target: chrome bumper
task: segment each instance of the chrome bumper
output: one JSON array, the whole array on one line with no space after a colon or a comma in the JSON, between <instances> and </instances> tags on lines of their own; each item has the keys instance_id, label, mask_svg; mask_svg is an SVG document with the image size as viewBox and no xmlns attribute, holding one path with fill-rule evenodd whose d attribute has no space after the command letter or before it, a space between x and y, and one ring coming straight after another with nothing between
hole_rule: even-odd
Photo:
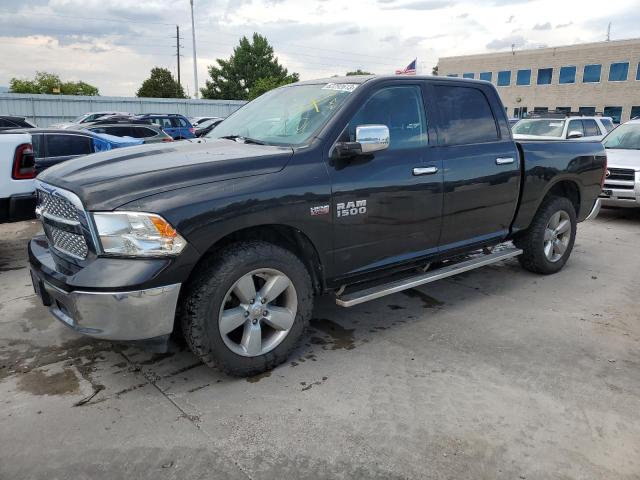
<instances>
[{"instance_id":1,"label":"chrome bumper","mask_svg":"<svg viewBox=\"0 0 640 480\"><path fill-rule=\"evenodd\" d=\"M176 307L181 284L177 284L137 291L119 292L99 292L79 291L65 292L43 280L32 270L31 274L35 290L53 315L63 323L79 333L101 339L123 341L144 340L171 334L173 330Z\"/></svg>"},{"instance_id":2,"label":"chrome bumper","mask_svg":"<svg viewBox=\"0 0 640 480\"><path fill-rule=\"evenodd\" d=\"M601 198L597 198L591 211L587 217L586 216L585 221L587 221L595 219L598 215L600 211L602 203Z\"/></svg>"}]
</instances>

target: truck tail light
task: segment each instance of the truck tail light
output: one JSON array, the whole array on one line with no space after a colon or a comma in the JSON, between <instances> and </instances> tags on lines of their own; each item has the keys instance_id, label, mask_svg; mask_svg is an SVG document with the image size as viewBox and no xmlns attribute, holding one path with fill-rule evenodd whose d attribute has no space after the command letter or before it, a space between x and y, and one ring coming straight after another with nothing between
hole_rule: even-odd
<instances>
[{"instance_id":1,"label":"truck tail light","mask_svg":"<svg viewBox=\"0 0 640 480\"><path fill-rule=\"evenodd\" d=\"M36 177L35 158L32 145L29 143L19 145L16 149L13 162L12 174L12 178L16 180L21 180L32 179Z\"/></svg>"},{"instance_id":2,"label":"truck tail light","mask_svg":"<svg viewBox=\"0 0 640 480\"><path fill-rule=\"evenodd\" d=\"M163 138L162 141L163 142L173 142L174 140L173 138L168 136L168 137Z\"/></svg>"},{"instance_id":3,"label":"truck tail light","mask_svg":"<svg viewBox=\"0 0 640 480\"><path fill-rule=\"evenodd\" d=\"M195 134L195 129L194 127L190 127L189 130L191 134Z\"/></svg>"}]
</instances>

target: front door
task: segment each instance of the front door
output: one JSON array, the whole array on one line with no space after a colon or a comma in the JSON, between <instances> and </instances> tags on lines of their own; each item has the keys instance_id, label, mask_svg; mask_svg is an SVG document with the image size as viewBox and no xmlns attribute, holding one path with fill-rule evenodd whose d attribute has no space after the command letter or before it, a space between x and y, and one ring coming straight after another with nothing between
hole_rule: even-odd
<instances>
[{"instance_id":1,"label":"front door","mask_svg":"<svg viewBox=\"0 0 640 480\"><path fill-rule=\"evenodd\" d=\"M482 88L439 84L431 88L438 117L438 153L443 163L444 175L444 197L442 227L440 247L443 251L502 238L508 233L516 209L520 183L520 159L515 144L499 125L497 116L503 113L492 107Z\"/></svg>"},{"instance_id":2,"label":"front door","mask_svg":"<svg viewBox=\"0 0 640 480\"><path fill-rule=\"evenodd\" d=\"M350 121L339 141L355 141L356 126L379 124L388 126L390 133L390 145L385 150L344 160L332 158L329 168L332 185L333 242L336 276L355 274L436 252L440 228L442 204L442 182L441 169L435 156L431 154L428 139L428 119L425 113L421 85L384 86L373 92Z\"/></svg>"}]
</instances>

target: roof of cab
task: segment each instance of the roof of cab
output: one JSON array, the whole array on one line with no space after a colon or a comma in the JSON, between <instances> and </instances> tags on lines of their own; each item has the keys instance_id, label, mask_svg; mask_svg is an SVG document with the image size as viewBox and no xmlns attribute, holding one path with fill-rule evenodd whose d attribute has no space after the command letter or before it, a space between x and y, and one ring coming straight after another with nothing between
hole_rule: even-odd
<instances>
[{"instance_id":1,"label":"roof of cab","mask_svg":"<svg viewBox=\"0 0 640 480\"><path fill-rule=\"evenodd\" d=\"M311 84L336 83L352 83L362 84L371 81L399 80L403 81L422 80L429 80L448 81L460 83L491 84L491 82L481 80L441 76L425 75L355 75L353 76L339 76L300 81L286 86L306 85Z\"/></svg>"}]
</instances>

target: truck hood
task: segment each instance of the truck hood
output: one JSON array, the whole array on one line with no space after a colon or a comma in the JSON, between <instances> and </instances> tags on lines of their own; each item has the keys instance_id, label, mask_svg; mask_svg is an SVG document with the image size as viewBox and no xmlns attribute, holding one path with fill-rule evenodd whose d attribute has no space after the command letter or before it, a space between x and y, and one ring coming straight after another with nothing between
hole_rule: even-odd
<instances>
[{"instance_id":1,"label":"truck hood","mask_svg":"<svg viewBox=\"0 0 640 480\"><path fill-rule=\"evenodd\" d=\"M612 149L606 149L608 166L614 168L626 168L633 169L640 172L640 150Z\"/></svg>"},{"instance_id":2,"label":"truck hood","mask_svg":"<svg viewBox=\"0 0 640 480\"><path fill-rule=\"evenodd\" d=\"M71 191L78 195L88 210L112 210L124 204L153 194L190 186L249 176L273 173L282 170L293 153L292 148L240 143L232 140L216 139L183 142L151 144L114 150L90 155L65 162L48 169L38 176L39 180Z\"/></svg>"}]
</instances>

